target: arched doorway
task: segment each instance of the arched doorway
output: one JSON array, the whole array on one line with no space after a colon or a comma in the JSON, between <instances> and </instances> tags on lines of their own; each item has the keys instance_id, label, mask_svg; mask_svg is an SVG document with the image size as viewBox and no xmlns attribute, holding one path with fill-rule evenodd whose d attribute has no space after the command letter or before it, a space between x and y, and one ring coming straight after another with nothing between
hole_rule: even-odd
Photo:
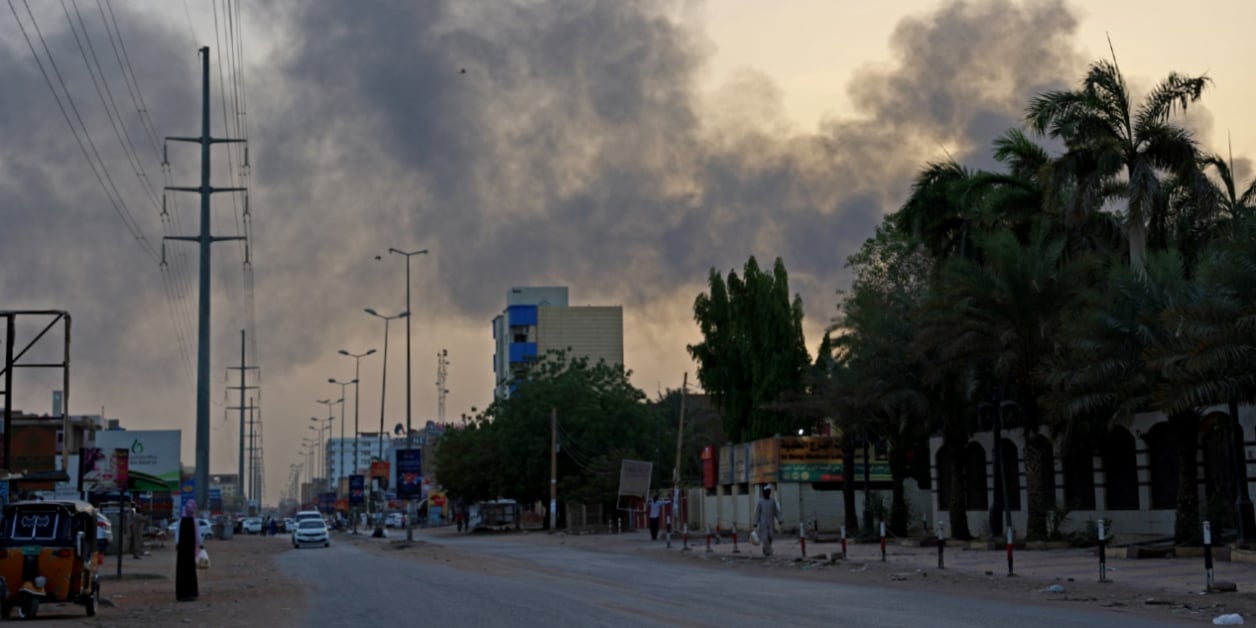
<instances>
[{"instance_id":1,"label":"arched doorway","mask_svg":"<svg viewBox=\"0 0 1256 628\"><path fill-rule=\"evenodd\" d=\"M1001 440L1002 472L1000 476L996 477L995 490L1000 491L1006 485L1006 506L1009 510L1016 511L1020 510L1021 504L1020 492L1021 493L1019 466L1020 467L1019 453L1014 443L1006 438Z\"/></svg>"},{"instance_id":2,"label":"arched doorway","mask_svg":"<svg viewBox=\"0 0 1256 628\"><path fill-rule=\"evenodd\" d=\"M937 497L939 511L949 511L949 503L951 479L952 474L951 469L952 464L949 453L949 448L944 445L935 454L936 484L935 490Z\"/></svg>"},{"instance_id":3,"label":"arched doorway","mask_svg":"<svg viewBox=\"0 0 1256 628\"><path fill-rule=\"evenodd\" d=\"M1084 511L1095 510L1094 451L1089 441L1083 443L1081 439L1071 438L1064 443L1063 455L1064 461L1063 467L1065 503L1068 509L1074 511Z\"/></svg>"},{"instance_id":4,"label":"arched doorway","mask_svg":"<svg viewBox=\"0 0 1256 628\"><path fill-rule=\"evenodd\" d=\"M1175 449L1175 440L1172 429L1167 421L1155 424L1144 437L1148 450L1150 469L1151 509L1172 510L1176 508L1176 496L1178 481L1179 465Z\"/></svg>"},{"instance_id":5,"label":"arched doorway","mask_svg":"<svg viewBox=\"0 0 1256 628\"><path fill-rule=\"evenodd\" d=\"M1106 435L1101 450L1101 455L1103 462L1106 508L1110 510L1137 510L1140 506L1137 473L1135 440L1128 430L1119 427L1112 430Z\"/></svg>"},{"instance_id":6,"label":"arched doorway","mask_svg":"<svg viewBox=\"0 0 1256 628\"><path fill-rule=\"evenodd\" d=\"M1218 527L1231 527L1234 520L1234 505L1236 496L1233 458L1230 437L1232 423L1228 414L1220 413L1212 413L1202 419L1200 428L1203 459L1205 494L1204 511L1206 520L1212 521Z\"/></svg>"},{"instance_id":7,"label":"arched doorway","mask_svg":"<svg viewBox=\"0 0 1256 628\"><path fill-rule=\"evenodd\" d=\"M983 511L989 508L988 494L988 482L987 457L984 448L976 442L969 442L965 449L966 461L967 508L971 511Z\"/></svg>"}]
</instances>

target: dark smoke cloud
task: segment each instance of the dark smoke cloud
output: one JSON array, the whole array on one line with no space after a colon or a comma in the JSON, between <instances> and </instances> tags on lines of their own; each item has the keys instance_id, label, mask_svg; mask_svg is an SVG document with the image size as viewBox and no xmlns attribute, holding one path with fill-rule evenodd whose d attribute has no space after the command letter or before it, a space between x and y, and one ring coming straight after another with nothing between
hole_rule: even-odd
<instances>
[{"instance_id":1,"label":"dark smoke cloud","mask_svg":"<svg viewBox=\"0 0 1256 628\"><path fill-rule=\"evenodd\" d=\"M368 306L395 313L404 307L401 261L384 253L388 247L432 249L432 256L414 261L417 308L429 321L441 317L482 321L485 331L512 284L569 285L577 303L622 303L633 313L694 296L710 269L739 269L749 255L783 257L812 320L828 319L836 290L847 283L843 262L905 196L912 174L945 151L976 165L987 165L990 140L1016 122L1033 92L1074 83L1083 68L1070 40L1077 23L1063 2L957 2L901 21L891 40L892 63L858 72L848 87L855 110L806 132L785 120L778 87L754 71L739 73L713 94L703 93L697 81L711 48L702 33L671 18L669 3L569 0L546 2L302 2L273 0L248 16L252 24L266 24L268 58L248 68L258 325L269 382L314 398L288 379L322 362L353 338L376 335L376 323L360 312ZM91 333L75 341L89 373L99 377L83 396L116 397L119 389L147 392L131 408L187 408L188 390L159 271L130 241L106 204L66 129L11 19L0 25L0 209L1 291L12 304L73 308ZM192 135L197 131L199 85L194 48L181 30L116 4L159 134ZM215 246L215 378L233 360L243 319L239 247ZM195 184L195 147L171 148L178 185ZM50 43L67 65L76 53L68 31L47 11ZM215 198L215 230L235 234L235 212L226 198ZM195 307L194 273L181 284L176 316L187 322ZM72 85L82 106L100 110L80 62ZM120 150L111 149L115 178L127 180L128 199L140 199ZM132 200L150 236L160 236L156 211ZM89 124L98 140L110 140L107 123L97 110ZM196 228L190 198L178 213L185 232ZM189 269L196 258L190 245L170 245L179 254ZM226 166L216 148L216 184L225 185ZM270 405L271 416L311 412ZM160 173L153 155L144 155L151 176Z\"/></svg>"}]
</instances>

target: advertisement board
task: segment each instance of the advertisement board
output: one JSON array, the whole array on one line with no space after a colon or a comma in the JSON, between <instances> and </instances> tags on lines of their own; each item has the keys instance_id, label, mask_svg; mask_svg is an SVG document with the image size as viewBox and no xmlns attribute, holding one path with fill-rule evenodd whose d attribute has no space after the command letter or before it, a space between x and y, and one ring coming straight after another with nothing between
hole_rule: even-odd
<instances>
[{"instance_id":1,"label":"advertisement board","mask_svg":"<svg viewBox=\"0 0 1256 628\"><path fill-rule=\"evenodd\" d=\"M349 496L350 504L354 506L359 506L364 503L365 491L365 476L361 475L353 475L349 477Z\"/></svg>"},{"instance_id":2,"label":"advertisement board","mask_svg":"<svg viewBox=\"0 0 1256 628\"><path fill-rule=\"evenodd\" d=\"M139 490L158 490L163 486L168 490L178 490L180 480L181 458L181 430L106 430L95 432L95 447L102 450L125 449L129 451L128 466L132 486Z\"/></svg>"},{"instance_id":3,"label":"advertisement board","mask_svg":"<svg viewBox=\"0 0 1256 628\"><path fill-rule=\"evenodd\" d=\"M397 467L396 488L398 499L422 499L422 449L398 449L396 453L397 457Z\"/></svg>"},{"instance_id":4,"label":"advertisement board","mask_svg":"<svg viewBox=\"0 0 1256 628\"><path fill-rule=\"evenodd\" d=\"M381 461L377 460L370 463L370 478L377 480L376 485L379 490L388 490L388 484L390 465L387 461Z\"/></svg>"}]
</instances>

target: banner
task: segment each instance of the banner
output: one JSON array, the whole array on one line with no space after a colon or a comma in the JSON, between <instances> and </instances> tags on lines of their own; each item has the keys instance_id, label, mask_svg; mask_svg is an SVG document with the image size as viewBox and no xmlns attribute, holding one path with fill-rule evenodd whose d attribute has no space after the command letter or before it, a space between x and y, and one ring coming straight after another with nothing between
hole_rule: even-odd
<instances>
[{"instance_id":1,"label":"banner","mask_svg":"<svg viewBox=\"0 0 1256 628\"><path fill-rule=\"evenodd\" d=\"M397 457L397 470L396 487L398 498L403 499L422 499L422 449L398 449L396 453Z\"/></svg>"},{"instance_id":2,"label":"banner","mask_svg":"<svg viewBox=\"0 0 1256 628\"><path fill-rule=\"evenodd\" d=\"M358 506L364 503L365 485L365 476L361 475L353 475L349 477L349 486L350 504L354 506Z\"/></svg>"},{"instance_id":3,"label":"banner","mask_svg":"<svg viewBox=\"0 0 1256 628\"><path fill-rule=\"evenodd\" d=\"M381 461L377 460L370 463L370 477L374 479L378 480L377 487L381 490L388 490L388 484L390 465L387 461Z\"/></svg>"}]
</instances>

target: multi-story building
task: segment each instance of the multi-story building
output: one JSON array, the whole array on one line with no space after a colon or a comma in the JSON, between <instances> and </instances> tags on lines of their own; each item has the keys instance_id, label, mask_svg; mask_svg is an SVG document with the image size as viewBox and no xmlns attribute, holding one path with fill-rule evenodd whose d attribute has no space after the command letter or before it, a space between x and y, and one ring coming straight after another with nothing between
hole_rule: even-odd
<instances>
[{"instance_id":1,"label":"multi-story building","mask_svg":"<svg viewBox=\"0 0 1256 628\"><path fill-rule=\"evenodd\" d=\"M496 351L494 356L495 398L510 396L510 383L520 367L552 350L570 351L572 357L583 357L593 362L604 361L609 364L623 364L623 315L621 306L569 306L567 287L514 287L507 293L507 308L492 321Z\"/></svg>"},{"instance_id":2,"label":"multi-story building","mask_svg":"<svg viewBox=\"0 0 1256 628\"><path fill-rule=\"evenodd\" d=\"M384 433L382 439L378 433L363 433L357 438L330 438L326 444L326 467L330 490L335 490L340 484L340 480L355 474L367 475L372 460L378 458L390 459L392 446L390 435ZM355 468L355 450L357 455Z\"/></svg>"}]
</instances>

